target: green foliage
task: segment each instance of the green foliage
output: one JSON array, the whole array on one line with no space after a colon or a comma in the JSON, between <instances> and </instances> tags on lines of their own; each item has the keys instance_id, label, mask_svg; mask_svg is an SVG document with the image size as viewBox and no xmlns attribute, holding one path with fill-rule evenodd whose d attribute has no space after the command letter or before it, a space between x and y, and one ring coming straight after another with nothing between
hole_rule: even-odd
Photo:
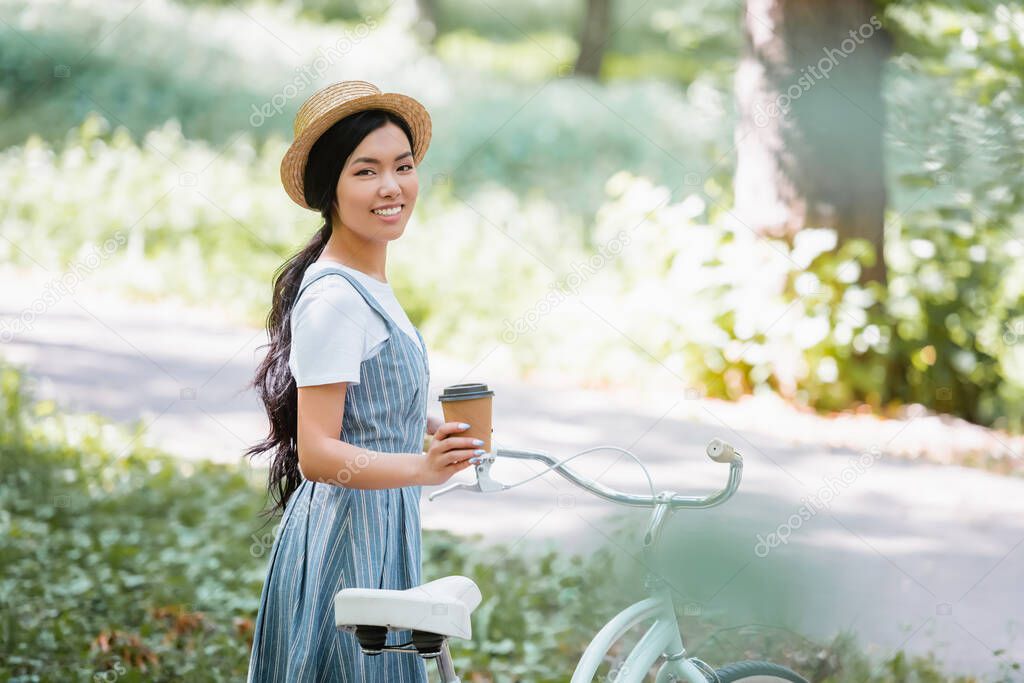
<instances>
[{"instance_id":1,"label":"green foliage","mask_svg":"<svg viewBox=\"0 0 1024 683\"><path fill-rule=\"evenodd\" d=\"M52 402L33 402L17 369L0 365L0 614L0 678L13 681L232 681L244 679L260 591L266 568L266 534L257 517L264 504L261 475L251 478L247 467L182 462L138 444L143 425L126 432L97 417L57 414ZM472 577L485 598L473 614L473 639L451 643L458 670L469 680L552 682L565 680L589 639L611 615L643 595L639 565L630 556L638 528L625 519L612 524L609 543L584 556L564 554L549 545L491 544L432 531L424 533L424 580L457 573ZM688 617L682 622L692 650L717 663L749 657L773 658L811 674L814 681L886 683L945 680L933 658L909 658L901 651L873 668L847 633L824 645L779 629L721 627L716 617ZM602 669L613 667L626 653L618 649Z\"/></svg>"},{"instance_id":2,"label":"green foliage","mask_svg":"<svg viewBox=\"0 0 1024 683\"><path fill-rule=\"evenodd\" d=\"M1021 243L1007 237L1002 225L970 215L958 221L955 214L916 207L890 223L886 246L890 275L889 288L856 284L861 268L876 257L870 244L856 239L838 247L834 230L805 228L792 243L760 238L723 217L705 225L681 222L680 217L702 210L698 197L647 214L650 199L628 197L658 191L647 184L623 179L626 188L597 229L598 239L609 239L619 227L648 219L633 231L633 243L615 262L621 310L639 311L630 335L638 344L657 353L664 369L711 395L735 398L767 388L820 409L841 409L861 401L879 409L912 402L1016 431L1024 429L1024 378L1021 374L1024 335L1015 334L1024 287L1024 262L1017 255ZM687 305L669 308L647 301L665 287Z\"/></svg>"},{"instance_id":3,"label":"green foliage","mask_svg":"<svg viewBox=\"0 0 1024 683\"><path fill-rule=\"evenodd\" d=\"M670 190L628 173L613 174L602 189L605 199L593 223L544 199L492 184L469 194L445 178L426 186L417 207L418 219L391 251L394 288L435 348L456 356L479 357L494 349L491 361L525 373L559 373L597 383L680 381L709 395L733 398L766 388L820 409L840 409L860 400L881 410L894 403L914 402L1013 430L1021 430L1024 336L1020 248L1019 195L1009 181L1018 158L1011 132L1003 155L967 162L958 185L939 184L954 147L932 145L926 173L896 147L892 165L900 183L886 241L891 285L884 291L855 284L862 264L874 257L864 243L850 242L838 250L831 230L806 229L793 244L761 239L723 213L728 191L715 176L676 203ZM28 265L31 260L58 271L110 240L117 246L87 277L142 296L177 295L234 310L258 325L267 313L273 271L307 239L314 226L308 213L291 207L278 188L277 165L284 143L272 140L258 149L245 136L224 152L185 139L173 124L152 133L140 149L121 131L109 132L101 119L91 119L77 131L77 141L57 154L37 140L0 157L0 175L11 189L4 208L5 257ZM931 92L909 76L893 100L903 107L914 107ZM211 169L190 185L168 171L168 160L179 169ZM989 134L990 127L964 128L975 136ZM988 163L1004 169L1001 175L982 171ZM496 168L480 171L486 177L509 172ZM669 305L665 290L687 305ZM508 140L543 132L515 131ZM480 164L493 164L494 155L480 155ZM517 164L511 151L502 163Z\"/></svg>"},{"instance_id":4,"label":"green foliage","mask_svg":"<svg viewBox=\"0 0 1024 683\"><path fill-rule=\"evenodd\" d=\"M1 369L3 418L0 428L0 523L2 527L0 597L4 618L0 630L0 676L6 680L87 681L96 673L108 672L123 681L180 680L238 680L244 676L253 601L261 585L263 565L249 554L247 536L254 531L260 500L241 470L204 463L185 465L134 444L143 427L131 434L113 429L98 418L55 415L52 403L28 404L17 372L7 366Z\"/></svg>"},{"instance_id":5,"label":"green foliage","mask_svg":"<svg viewBox=\"0 0 1024 683\"><path fill-rule=\"evenodd\" d=\"M740 4L726 0L706 0L682 4L657 0L633 7L614 3L611 34L605 48L601 77L604 82L659 80L686 85L698 80L711 80L719 87L728 88L740 46ZM527 3L500 8L500 14L480 3L442 2L439 14L440 34L434 45L438 55L451 64L467 63L513 79L547 79L558 75L560 65L573 66L577 57L582 3L544 3L542 15Z\"/></svg>"},{"instance_id":6,"label":"green foliage","mask_svg":"<svg viewBox=\"0 0 1024 683\"><path fill-rule=\"evenodd\" d=\"M1020 76L1024 55L1019 28L1024 12L1009 5L986 2L956 2L945 5L894 3L886 10L919 54L902 56L891 66L887 98L891 105L889 154L895 210L888 222L886 259L895 274L890 283L887 305L892 315L893 362L890 368L900 380L892 385L893 399L914 401L985 424L993 424L1019 433L1024 427L1024 229L1024 193L1018 171L1024 161L1024 90Z\"/></svg>"},{"instance_id":7,"label":"green foliage","mask_svg":"<svg viewBox=\"0 0 1024 683\"><path fill-rule=\"evenodd\" d=\"M662 83L619 81L605 86L557 75L557 64L571 57L573 6L516 5L502 18L467 3L441 3L443 33L437 45L444 69L413 41L399 56L416 74L425 69L452 98L436 110L432 150L420 169L423 191L415 223L394 250L396 288L437 349L456 355L484 357L524 372L562 373L597 384L664 380L728 399L767 389L827 411L862 402L881 410L912 402L1013 431L1024 430L1024 313L1022 197L1017 173L1023 162L1021 10L989 3L885 2L884 17L908 52L892 62L886 83L890 201L885 252L891 275L886 292L856 286L860 264L880 257L856 242L834 249L827 234L810 227L795 245L755 239L728 217L732 150L730 98L719 76L728 73L735 4L714 0L696 6L646 5L617 33L643 49L610 51L606 69L634 75L680 51L671 69L691 70L690 58L707 67L684 93ZM2 200L6 257L61 268L107 240L120 245L90 277L145 296L177 295L241 311L255 324L264 320L274 271L316 228L310 214L293 208L280 191L277 168L290 123L284 111L264 125L238 130L256 96L223 86L239 79L258 92L271 92L287 75L265 63L217 59L225 53L265 54L243 42L205 43L182 30L190 15L176 3L139 8L128 37L118 31L91 52L76 41L83 25L105 35L118 19L97 11L12 5L0 46L12 67L4 73L13 123L65 141L54 147L36 138L3 154L0 175L11 190ZM215 36L234 36L252 20L241 13L198 6ZM341 24L327 30L290 18L277 31L288 43L317 44ZM58 126L107 101L105 92L120 103L116 131L104 119L88 118L68 135ZM50 78L45 53L72 64L74 79ZM383 10L370 2L338 5L347 21ZM596 257L601 265L576 288L566 287L568 276ZM621 255L603 256L600 250L622 230L632 238ZM118 60L119 51L136 49L133 42L147 44L147 59ZM362 52L345 58L363 70L373 68ZM530 326L508 340L510 325Z\"/></svg>"},{"instance_id":8,"label":"green foliage","mask_svg":"<svg viewBox=\"0 0 1024 683\"><path fill-rule=\"evenodd\" d=\"M473 543L445 532L425 535L424 566L429 568L431 578L455 574L470 575L477 583L485 599L473 614L473 639L460 643L454 658L457 671L489 672L498 681L564 681L591 638L605 621L631 602L645 597L638 588L627 589L617 580L615 552L607 547L586 558L577 555L569 556L549 547L543 550L527 549L519 543L484 545L476 538Z\"/></svg>"},{"instance_id":9,"label":"green foliage","mask_svg":"<svg viewBox=\"0 0 1024 683\"><path fill-rule=\"evenodd\" d=\"M174 120L148 134L137 147L128 132L94 116L75 129L65 146L55 150L36 137L0 156L0 174L11 189L2 199L4 233L11 241L0 246L10 260L61 269L87 247L123 237L125 247L90 278L108 278L129 290L152 296L169 293L247 311L254 323L264 319L273 271L308 238L316 226L311 213L293 207L280 188L278 164L287 143L275 137L263 143L245 133L223 150L186 137ZM516 276L538 283L537 263L526 252L507 249L494 225L516 224L514 240L526 240L556 259L579 254L579 245L587 241L588 224L579 214L601 203L603 177L622 165L642 168L657 178L682 171L678 159L688 159L686 168L702 168L699 160L720 152L721 111L701 108L655 84L617 88L600 95L612 109L586 126L578 125L577 111L596 102L569 81L549 84L495 136L487 121L508 119L522 92L506 87L464 105L461 116L473 124L464 126L457 147L436 140L420 176L424 192L416 210L427 224L416 241L431 253L438 240L457 243L485 258L490 251L513 269L501 273L492 267L482 276L509 290ZM420 259L408 274L410 299L427 298L431 281L446 282L442 290L464 286ZM624 125L615 111L647 121L644 135ZM689 130L670 132L678 115L695 120ZM643 138L664 132L657 141L671 156ZM706 102L714 102L714 93L696 88ZM558 187L558 192L538 194L540 187ZM532 234L531 226L548 226L541 234ZM482 153L483 142L500 151ZM425 319L438 308L422 310ZM525 289L513 301L530 295Z\"/></svg>"},{"instance_id":10,"label":"green foliage","mask_svg":"<svg viewBox=\"0 0 1024 683\"><path fill-rule=\"evenodd\" d=\"M433 143L425 165L426 170L451 181L454 196L468 200L474 192L493 184L524 198L542 197L563 210L579 215L589 215L602 203L604 179L623 168L679 185L686 174L706 171L728 148L728 131L732 121L728 98L707 84L699 83L688 94L658 82L621 83L604 86L569 78L554 80L538 86L491 85L461 102L449 137ZM484 213L492 220L503 219L484 206Z\"/></svg>"},{"instance_id":11,"label":"green foliage","mask_svg":"<svg viewBox=\"0 0 1024 683\"><path fill-rule=\"evenodd\" d=\"M292 119L301 102L344 64L347 73L417 95L430 107L433 123L431 150L421 168L425 179L446 176L455 181L462 197L493 181L520 193L547 194L558 206L582 214L600 204L602 180L623 167L666 181L682 173L703 171L729 148L728 98L700 79L692 97L662 83L621 81L611 88L556 77L562 62L573 63L576 47L571 36L553 31L518 34L516 43L490 43L464 31L445 36L436 47L443 63L411 39L394 42L404 28L373 12L325 27L299 21L284 8L262 10L200 7L189 11L175 3L143 4L120 27L118 14L82 4L67 9L56 3L37 6L0 0L0 10L11 19L0 27L0 55L10 67L0 74L0 112L4 117L0 148L22 143L34 135L58 150L80 145L79 135L67 131L82 126L92 111L126 132L166 174L200 170L182 164L171 141L165 148L147 136L171 126L185 138L229 153L237 147L281 146L292 136ZM315 85L302 79L304 72L320 68L321 53L351 35L345 54L327 53L325 71ZM400 65L408 87L379 65L382 50ZM624 55L611 62L626 70L656 57ZM275 21L274 34L252 29L259 22ZM275 58L283 44L291 49L286 60ZM90 36L110 35L95 46ZM204 32L188 29L201 19Z\"/></svg>"},{"instance_id":12,"label":"green foliage","mask_svg":"<svg viewBox=\"0 0 1024 683\"><path fill-rule=\"evenodd\" d=\"M253 103L261 102L290 78L287 68L274 62L263 44L258 50L240 29L240 18L212 15L193 17L176 6L158 3L126 17L114 7L21 2L0 0L0 57L5 67L0 73L0 113L5 124L0 129L0 148L22 143L33 134L59 145L70 128L79 124L92 112L99 112L128 129L136 141L171 117L178 120L187 137L204 139L217 146L225 145L249 119ZM250 131L258 139L273 130L273 125ZM281 121L277 132L289 132L291 122ZM204 24L204 34L193 29L196 19Z\"/></svg>"},{"instance_id":13,"label":"green foliage","mask_svg":"<svg viewBox=\"0 0 1024 683\"><path fill-rule=\"evenodd\" d=\"M604 382L680 382L724 398L768 389L822 409L915 402L1016 431L1024 429L1024 227L1019 169L1024 161L1022 10L1008 4L974 0L880 2L902 50L886 82L891 203L885 248L891 276L887 291L856 284L860 266L879 256L858 241L837 248L831 230L807 229L792 244L759 239L727 219L732 131L728 84L739 49L739 2L647 3L615 30L603 69L610 86L553 77L574 57L581 3L530 1L492 9L461 0L439 2L439 66L419 45L383 43L413 80L426 72L449 101L433 108L436 135L423 172L418 218L393 251L395 289L435 349L537 372ZM2 147L18 143L1 158L3 258L61 270L109 240L116 246L90 277L144 297L174 295L224 306L258 324L266 314L273 271L317 227L280 192L277 166L301 95L263 125L245 127L254 105L265 102L294 76L277 54L283 45L319 45L390 6L385 0L303 1L299 17L340 22L323 28L300 20L282 3L272 36L223 0L146 3L129 17L86 6L0 1ZM28 404L17 372L0 370L0 676L16 680L89 680L102 671L124 680L239 680L244 672L266 556L253 551L263 486L235 467L179 463L136 444L136 437L95 419L55 414L52 404ZM563 680L590 634L637 593L607 548L587 558L470 542L430 531L425 534L425 575L467 574L480 584L486 599L474 616L474 638L454 648L459 667L486 680ZM913 659L901 652L871 664L847 635L824 647L793 635L716 628L711 618L686 624L702 655L719 662L760 654L783 660L823 681L947 681L933 658ZM345 66L376 80L374 61L352 54ZM648 81L652 76L688 85L688 92ZM681 182L690 172L705 179L700 187ZM511 340L506 333L517 321L528 325Z\"/></svg>"},{"instance_id":14,"label":"green foliage","mask_svg":"<svg viewBox=\"0 0 1024 683\"><path fill-rule=\"evenodd\" d=\"M532 34L517 41L496 42L463 29L458 29L444 34L436 40L434 48L437 56L450 64L462 64L483 72L500 75L507 80L535 83L554 78L560 74L560 67L573 64L578 49L574 41L566 35L555 33Z\"/></svg>"}]
</instances>

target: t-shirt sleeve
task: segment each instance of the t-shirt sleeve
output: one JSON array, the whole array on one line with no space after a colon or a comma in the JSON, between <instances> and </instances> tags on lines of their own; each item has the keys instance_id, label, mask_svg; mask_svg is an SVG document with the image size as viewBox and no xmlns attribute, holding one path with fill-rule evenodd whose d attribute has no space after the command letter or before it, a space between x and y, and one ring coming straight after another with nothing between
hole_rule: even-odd
<instances>
[{"instance_id":1,"label":"t-shirt sleeve","mask_svg":"<svg viewBox=\"0 0 1024 683\"><path fill-rule=\"evenodd\" d=\"M291 313L292 341L289 360L289 367L298 387L343 382L358 384L360 380L360 368L368 342L368 323L373 312L357 291L341 277L324 277L310 285L302 294Z\"/></svg>"}]
</instances>

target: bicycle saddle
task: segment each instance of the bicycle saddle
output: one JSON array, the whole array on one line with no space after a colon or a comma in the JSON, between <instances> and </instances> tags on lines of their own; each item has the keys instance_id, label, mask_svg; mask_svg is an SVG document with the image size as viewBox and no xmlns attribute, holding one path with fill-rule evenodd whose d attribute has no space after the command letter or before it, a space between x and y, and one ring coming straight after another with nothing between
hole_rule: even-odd
<instances>
[{"instance_id":1,"label":"bicycle saddle","mask_svg":"<svg viewBox=\"0 0 1024 683\"><path fill-rule=\"evenodd\" d=\"M386 634L387 630L414 630L414 636L422 636L471 638L470 615L482 598L479 588L471 578L454 574L405 590L346 588L335 594L334 606L336 627L363 633L377 632ZM373 630L366 627L384 627Z\"/></svg>"}]
</instances>

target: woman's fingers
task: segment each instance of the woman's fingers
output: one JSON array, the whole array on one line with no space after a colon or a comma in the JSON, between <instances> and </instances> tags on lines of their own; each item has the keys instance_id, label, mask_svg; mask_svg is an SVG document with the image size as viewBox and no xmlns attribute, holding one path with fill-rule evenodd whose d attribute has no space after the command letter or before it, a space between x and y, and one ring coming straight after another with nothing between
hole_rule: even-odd
<instances>
[{"instance_id":1,"label":"woman's fingers","mask_svg":"<svg viewBox=\"0 0 1024 683\"><path fill-rule=\"evenodd\" d=\"M452 436L468 429L469 424L457 422L446 422L439 425L434 435L434 440L431 445L429 454L443 468L450 468L455 471L460 471L474 465L469 459L480 456L480 444L475 443L477 439L466 437Z\"/></svg>"},{"instance_id":2,"label":"woman's fingers","mask_svg":"<svg viewBox=\"0 0 1024 683\"><path fill-rule=\"evenodd\" d=\"M469 428L469 425L465 423L455 422L445 422L440 425L435 433L435 439L444 439L452 434L455 434L464 431Z\"/></svg>"},{"instance_id":3,"label":"woman's fingers","mask_svg":"<svg viewBox=\"0 0 1024 683\"><path fill-rule=\"evenodd\" d=\"M475 450L452 450L445 454L446 464L452 465L468 461L471 458L478 457Z\"/></svg>"},{"instance_id":4,"label":"woman's fingers","mask_svg":"<svg viewBox=\"0 0 1024 683\"><path fill-rule=\"evenodd\" d=\"M437 443L436 446L442 452L446 452L455 449L469 449L474 450L480 447L474 441L474 439L466 437L450 437Z\"/></svg>"}]
</instances>

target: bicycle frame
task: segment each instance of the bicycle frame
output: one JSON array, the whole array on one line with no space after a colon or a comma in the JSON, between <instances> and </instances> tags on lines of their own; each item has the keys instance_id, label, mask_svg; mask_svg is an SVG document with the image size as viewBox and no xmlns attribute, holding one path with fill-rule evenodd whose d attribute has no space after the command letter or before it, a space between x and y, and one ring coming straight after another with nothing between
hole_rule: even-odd
<instances>
[{"instance_id":1,"label":"bicycle frame","mask_svg":"<svg viewBox=\"0 0 1024 683\"><path fill-rule=\"evenodd\" d=\"M611 647L631 629L637 625L653 618L654 622L633 649L623 664L613 671L609 678L616 683L640 683L645 679L652 666L662 657L668 658L657 673L656 683L681 682L706 683L706 678L697 667L686 659L681 635L671 602L661 597L652 597L638 602L619 613L600 630L583 654L571 679L571 683L590 683Z\"/></svg>"},{"instance_id":2,"label":"bicycle frame","mask_svg":"<svg viewBox=\"0 0 1024 683\"><path fill-rule=\"evenodd\" d=\"M655 663L662 657L668 659L657 672L656 683L707 683L706 677L686 656L669 592L664 594L644 599L625 609L608 622L596 635L583 654L572 676L571 683L591 683L610 648L632 628L651 619L655 621L634 648L626 660L609 679L615 683L641 683ZM447 641L436 659L441 683L462 683L454 670ZM415 650L389 647L384 650L416 654Z\"/></svg>"}]
</instances>

